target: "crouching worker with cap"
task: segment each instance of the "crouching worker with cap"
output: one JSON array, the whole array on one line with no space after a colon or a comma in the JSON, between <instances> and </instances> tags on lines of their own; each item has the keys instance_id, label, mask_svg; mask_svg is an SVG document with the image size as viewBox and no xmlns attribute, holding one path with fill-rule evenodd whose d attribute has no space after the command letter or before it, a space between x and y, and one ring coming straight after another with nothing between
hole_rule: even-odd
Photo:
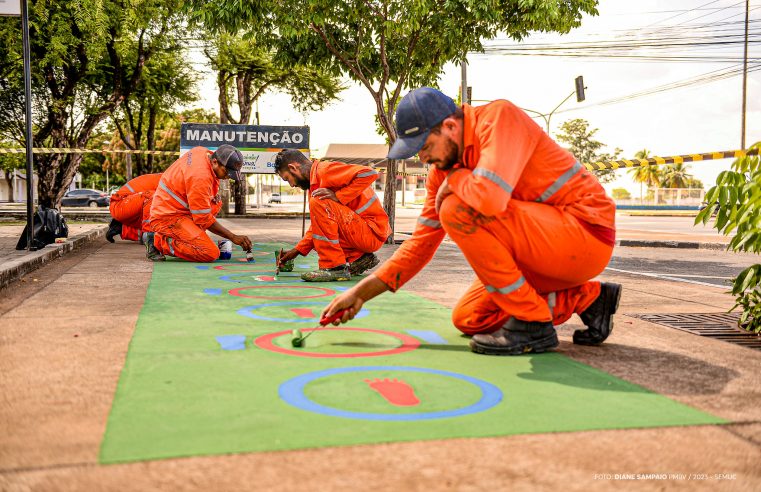
<instances>
[{"instance_id":1,"label":"crouching worker with cap","mask_svg":"<svg viewBox=\"0 0 761 492\"><path fill-rule=\"evenodd\" d=\"M283 254L278 261L282 264L300 255L307 255L312 249L316 249L319 259L319 270L302 274L302 279L306 281L339 281L350 280L352 275L359 275L380 263L374 252L379 250L391 232L388 217L371 186L378 177L378 173L370 167L333 162L311 160L296 149L286 149L278 153L275 160L275 172L293 187L309 190L310 228L295 248Z\"/></svg>"},{"instance_id":2,"label":"crouching worker with cap","mask_svg":"<svg viewBox=\"0 0 761 492\"><path fill-rule=\"evenodd\" d=\"M396 291L416 274L430 260L446 234L457 244L478 277L453 310L453 325L471 336L470 349L481 354L508 355L545 351L559 345L555 327L577 313L588 329L574 332L574 343L597 346L610 335L621 292L621 285L590 281L604 270L611 257L615 240L615 206L596 178L571 155L552 140L524 111L504 99L480 107L458 106L451 99L435 89L421 88L408 93L399 104L395 119L399 137L388 154L389 159L407 158L417 153L422 161L434 166L428 175L426 201L413 235L376 272L334 300L323 313L325 317L345 308L349 309L340 321L344 323L358 313L363 303L387 290Z\"/></svg>"},{"instance_id":3,"label":"crouching worker with cap","mask_svg":"<svg viewBox=\"0 0 761 492\"><path fill-rule=\"evenodd\" d=\"M242 179L240 171L243 164L243 156L235 147L224 144L213 152L203 147L196 147L185 153L164 172L153 197L150 216L150 227L152 231L144 234L148 260L163 261L166 254L194 262L211 262L219 258L220 252L214 241L206 234L207 230L231 241L245 250L251 250L252 244L248 237L234 234L217 222L215 217L223 205L218 195L220 179L231 179L238 181Z\"/></svg>"}]
</instances>

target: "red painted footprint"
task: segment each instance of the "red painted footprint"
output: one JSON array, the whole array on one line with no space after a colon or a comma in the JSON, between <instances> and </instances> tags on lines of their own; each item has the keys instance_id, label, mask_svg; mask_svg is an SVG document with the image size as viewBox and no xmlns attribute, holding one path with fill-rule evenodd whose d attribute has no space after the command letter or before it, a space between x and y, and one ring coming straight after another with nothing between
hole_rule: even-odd
<instances>
[{"instance_id":1,"label":"red painted footprint","mask_svg":"<svg viewBox=\"0 0 761 492\"><path fill-rule=\"evenodd\" d=\"M389 403L396 406L417 406L420 402L414 392L413 388L405 382L397 379L379 379L365 379L364 382L368 384L371 388L377 392Z\"/></svg>"}]
</instances>

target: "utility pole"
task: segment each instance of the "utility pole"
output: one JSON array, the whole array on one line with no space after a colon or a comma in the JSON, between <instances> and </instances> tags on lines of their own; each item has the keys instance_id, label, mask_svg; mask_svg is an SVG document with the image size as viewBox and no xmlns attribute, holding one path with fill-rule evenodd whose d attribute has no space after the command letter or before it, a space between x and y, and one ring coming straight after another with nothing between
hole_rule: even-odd
<instances>
[{"instance_id":1,"label":"utility pole","mask_svg":"<svg viewBox=\"0 0 761 492\"><path fill-rule=\"evenodd\" d=\"M469 103L468 99L467 86L467 61L465 57L461 63L461 104Z\"/></svg>"},{"instance_id":2,"label":"utility pole","mask_svg":"<svg viewBox=\"0 0 761 492\"><path fill-rule=\"evenodd\" d=\"M746 0L745 24L744 41L743 81L742 92L742 104L741 127L741 149L746 149L746 144L745 136L746 134L746 116L747 94L747 69L748 47L748 37L749 15L749 0Z\"/></svg>"}]
</instances>

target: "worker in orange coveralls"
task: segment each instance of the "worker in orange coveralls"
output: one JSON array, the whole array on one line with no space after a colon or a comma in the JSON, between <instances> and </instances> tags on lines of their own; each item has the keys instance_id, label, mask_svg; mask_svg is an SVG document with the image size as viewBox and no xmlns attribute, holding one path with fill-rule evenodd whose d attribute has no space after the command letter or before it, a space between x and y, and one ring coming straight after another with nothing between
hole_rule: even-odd
<instances>
[{"instance_id":1,"label":"worker in orange coveralls","mask_svg":"<svg viewBox=\"0 0 761 492\"><path fill-rule=\"evenodd\" d=\"M404 96L396 112L397 139L389 153L389 159L407 158L417 153L422 161L434 166L427 179L427 198L413 235L373 274L331 302L322 314L331 315L345 308L349 309L336 324L352 319L366 301L388 290L396 291L429 262L446 233L456 242L478 277L453 310L453 323L460 331L472 335L470 345L473 352L497 355L515 355L530 352L543 352L559 345L555 328L577 312L588 329L575 331L573 339L576 344L595 345L602 343L611 332L622 289L620 285L589 281L604 270L611 257L615 240L615 206L596 178L569 153L554 142L527 114L508 101L499 100L480 107L457 106L449 97L432 88L419 88Z\"/></svg>"},{"instance_id":2,"label":"worker in orange coveralls","mask_svg":"<svg viewBox=\"0 0 761 492\"><path fill-rule=\"evenodd\" d=\"M114 243L114 237L118 235L124 240L138 241L143 230L151 230L148 226L153 195L163 174L155 173L138 176L130 180L115 193L111 195L109 208L112 219L105 237L110 242Z\"/></svg>"},{"instance_id":3,"label":"worker in orange coveralls","mask_svg":"<svg viewBox=\"0 0 761 492\"><path fill-rule=\"evenodd\" d=\"M239 182L242 178L240 171L244 161L241 153L235 147L225 144L213 152L203 147L196 147L185 153L164 172L154 196L150 216L150 226L153 231L143 235L147 250L147 258L153 261L162 261L165 254L196 262L210 262L219 258L219 248L206 233L206 230L228 239L246 251L251 250L252 244L248 237L234 234L217 222L215 218L222 205L218 194L219 180L229 178Z\"/></svg>"},{"instance_id":4,"label":"worker in orange coveralls","mask_svg":"<svg viewBox=\"0 0 761 492\"><path fill-rule=\"evenodd\" d=\"M339 281L350 280L352 275L359 275L380 263L374 252L379 250L391 232L388 217L371 186L378 177L378 172L369 167L335 162L311 160L296 149L284 149L275 157L275 172L293 187L297 186L310 192L309 204L311 225L304 237L294 248L280 256L278 261L282 264L300 255L307 255L313 248L318 252L318 270L301 274L304 281Z\"/></svg>"}]
</instances>

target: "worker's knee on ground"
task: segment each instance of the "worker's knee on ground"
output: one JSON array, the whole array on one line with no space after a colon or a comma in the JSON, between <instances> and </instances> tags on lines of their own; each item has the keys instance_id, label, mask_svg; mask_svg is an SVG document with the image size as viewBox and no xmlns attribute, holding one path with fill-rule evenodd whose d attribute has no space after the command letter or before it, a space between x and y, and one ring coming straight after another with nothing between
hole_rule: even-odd
<instances>
[{"instance_id":1,"label":"worker's knee on ground","mask_svg":"<svg viewBox=\"0 0 761 492\"><path fill-rule=\"evenodd\" d=\"M220 254L219 248L215 246L212 248L206 248L198 252L197 261L205 263L212 262L218 259Z\"/></svg>"},{"instance_id":2,"label":"worker's knee on ground","mask_svg":"<svg viewBox=\"0 0 761 492\"><path fill-rule=\"evenodd\" d=\"M459 309L455 308L452 313L452 320L453 324L458 330L467 335L473 335L481 333L492 333L499 327L495 327L490 324L487 324L477 318L471 310L467 309Z\"/></svg>"}]
</instances>

